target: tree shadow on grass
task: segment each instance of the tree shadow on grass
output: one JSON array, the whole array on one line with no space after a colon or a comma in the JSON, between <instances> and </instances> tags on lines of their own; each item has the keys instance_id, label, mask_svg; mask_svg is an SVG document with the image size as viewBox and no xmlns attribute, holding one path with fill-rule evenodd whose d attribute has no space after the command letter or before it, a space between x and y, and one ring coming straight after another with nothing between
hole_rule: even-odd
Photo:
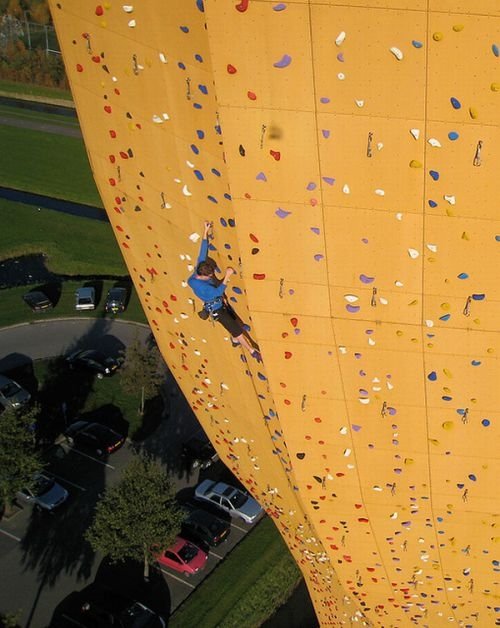
<instances>
[{"instance_id":1,"label":"tree shadow on grass","mask_svg":"<svg viewBox=\"0 0 500 628\"><path fill-rule=\"evenodd\" d=\"M136 443L140 443L153 434L160 425L162 421L164 409L164 401L162 395L159 394L154 397L145 401L144 412L139 426L131 435L131 439Z\"/></svg>"}]
</instances>

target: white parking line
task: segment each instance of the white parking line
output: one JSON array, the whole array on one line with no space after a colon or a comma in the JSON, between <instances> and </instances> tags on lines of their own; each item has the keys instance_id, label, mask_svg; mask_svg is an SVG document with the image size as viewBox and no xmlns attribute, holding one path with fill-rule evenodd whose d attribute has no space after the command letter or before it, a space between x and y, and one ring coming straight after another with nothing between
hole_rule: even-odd
<instances>
[{"instance_id":1,"label":"white parking line","mask_svg":"<svg viewBox=\"0 0 500 628\"><path fill-rule=\"evenodd\" d=\"M231 523L231 526L243 532L248 532L248 528L246 529L239 526L233 523Z\"/></svg>"},{"instance_id":2,"label":"white parking line","mask_svg":"<svg viewBox=\"0 0 500 628\"><path fill-rule=\"evenodd\" d=\"M69 450L75 452L102 465L114 470L116 468L115 467L109 464L91 456L73 447Z\"/></svg>"},{"instance_id":3,"label":"white parking line","mask_svg":"<svg viewBox=\"0 0 500 628\"><path fill-rule=\"evenodd\" d=\"M22 541L21 540L20 538L0 528L0 533L4 534L5 535L18 542Z\"/></svg>"},{"instance_id":4,"label":"white parking line","mask_svg":"<svg viewBox=\"0 0 500 628\"><path fill-rule=\"evenodd\" d=\"M195 590L196 586L182 579L163 569L160 569L162 573L172 578L173 578L182 583Z\"/></svg>"},{"instance_id":5,"label":"white parking line","mask_svg":"<svg viewBox=\"0 0 500 628\"><path fill-rule=\"evenodd\" d=\"M49 474L65 483L69 484L80 490L84 491L88 490L87 489L73 482L51 472Z\"/></svg>"},{"instance_id":6,"label":"white parking line","mask_svg":"<svg viewBox=\"0 0 500 628\"><path fill-rule=\"evenodd\" d=\"M223 558L223 557L219 555L212 551L209 551L209 554L215 557L220 560L224 559Z\"/></svg>"}]
</instances>

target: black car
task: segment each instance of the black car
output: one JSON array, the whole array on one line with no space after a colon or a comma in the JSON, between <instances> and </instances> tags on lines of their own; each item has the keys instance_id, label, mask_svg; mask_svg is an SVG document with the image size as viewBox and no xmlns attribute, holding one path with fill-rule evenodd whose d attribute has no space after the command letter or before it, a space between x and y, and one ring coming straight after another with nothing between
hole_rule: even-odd
<instances>
[{"instance_id":1,"label":"black car","mask_svg":"<svg viewBox=\"0 0 500 628\"><path fill-rule=\"evenodd\" d=\"M198 468L202 469L206 469L219 459L218 455L214 448L206 436L204 435L195 435L183 444L182 448L182 452L188 467L192 469Z\"/></svg>"},{"instance_id":2,"label":"black car","mask_svg":"<svg viewBox=\"0 0 500 628\"><path fill-rule=\"evenodd\" d=\"M105 376L112 376L121 365L123 361L105 355L99 351L93 350L81 350L75 352L66 358L67 363L69 364L70 368L81 368L95 372L98 378L102 378Z\"/></svg>"},{"instance_id":3,"label":"black car","mask_svg":"<svg viewBox=\"0 0 500 628\"><path fill-rule=\"evenodd\" d=\"M80 420L73 423L65 430L64 435L69 444L90 452L99 457L112 453L121 447L125 441L125 437L105 425L97 423L92 423Z\"/></svg>"},{"instance_id":4,"label":"black car","mask_svg":"<svg viewBox=\"0 0 500 628\"><path fill-rule=\"evenodd\" d=\"M31 309L35 312L44 311L52 308L53 304L49 297L41 290L34 290L23 295L23 299Z\"/></svg>"},{"instance_id":5,"label":"black car","mask_svg":"<svg viewBox=\"0 0 500 628\"><path fill-rule=\"evenodd\" d=\"M108 313L112 313L114 314L122 312L125 310L127 297L127 290L122 287L112 287L108 292L105 305L105 311Z\"/></svg>"},{"instance_id":6,"label":"black car","mask_svg":"<svg viewBox=\"0 0 500 628\"><path fill-rule=\"evenodd\" d=\"M182 522L182 536L196 543L200 543L215 547L227 539L230 533L230 521L225 521L206 511L198 509L190 513L186 520Z\"/></svg>"},{"instance_id":7,"label":"black car","mask_svg":"<svg viewBox=\"0 0 500 628\"><path fill-rule=\"evenodd\" d=\"M86 628L165 628L165 621L156 613L142 603L110 590L92 584L79 592L75 592L66 598L54 614L49 628L71 628L75 627Z\"/></svg>"}]
</instances>

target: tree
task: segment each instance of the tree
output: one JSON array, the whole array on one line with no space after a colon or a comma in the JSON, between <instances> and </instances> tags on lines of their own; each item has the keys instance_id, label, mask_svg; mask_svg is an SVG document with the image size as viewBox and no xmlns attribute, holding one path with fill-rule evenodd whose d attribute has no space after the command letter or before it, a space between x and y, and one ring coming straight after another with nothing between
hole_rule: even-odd
<instances>
[{"instance_id":1,"label":"tree","mask_svg":"<svg viewBox=\"0 0 500 628\"><path fill-rule=\"evenodd\" d=\"M26 412L7 410L1 415L0 446L0 502L4 505L12 502L17 492L23 488L32 484L34 475L43 469L43 465L39 453L35 450L33 428L40 410L35 406Z\"/></svg>"},{"instance_id":2,"label":"tree","mask_svg":"<svg viewBox=\"0 0 500 628\"><path fill-rule=\"evenodd\" d=\"M141 396L138 411L140 415L144 415L145 400L154 396L158 391L164 378L160 370L160 355L158 349L155 347L150 348L142 344L136 336L133 343L129 345L124 353L124 362L121 372L121 384L125 392L133 394L139 391Z\"/></svg>"},{"instance_id":3,"label":"tree","mask_svg":"<svg viewBox=\"0 0 500 628\"><path fill-rule=\"evenodd\" d=\"M93 548L115 561L120 561L127 558L144 562L144 579L149 579L149 565L155 561L155 557L173 542L178 532L183 516L181 509L176 503L173 488L168 475L161 466L150 457L144 454L137 454L124 472L120 482L107 490L97 506L94 521L85 536Z\"/></svg>"}]
</instances>

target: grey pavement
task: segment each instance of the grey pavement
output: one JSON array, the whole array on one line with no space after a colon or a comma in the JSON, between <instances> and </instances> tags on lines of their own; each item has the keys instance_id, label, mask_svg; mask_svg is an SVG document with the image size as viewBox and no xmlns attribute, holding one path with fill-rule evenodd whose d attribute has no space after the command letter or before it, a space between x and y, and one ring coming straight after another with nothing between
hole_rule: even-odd
<instances>
[{"instance_id":1,"label":"grey pavement","mask_svg":"<svg viewBox=\"0 0 500 628\"><path fill-rule=\"evenodd\" d=\"M79 127L66 126L58 124L54 124L28 119L22 119L5 115L0 115L0 125L10 126L28 129L71 137L81 138L82 134Z\"/></svg>"},{"instance_id":2,"label":"grey pavement","mask_svg":"<svg viewBox=\"0 0 500 628\"><path fill-rule=\"evenodd\" d=\"M66 354L71 350L83 348L97 348L107 350L111 353L115 353L132 342L137 335L141 341L145 341L151 332L148 326L117 319L105 319L74 318L66 319L39 320L33 323L23 324L0 329L0 372L22 365L28 361L53 357Z\"/></svg>"}]
</instances>

